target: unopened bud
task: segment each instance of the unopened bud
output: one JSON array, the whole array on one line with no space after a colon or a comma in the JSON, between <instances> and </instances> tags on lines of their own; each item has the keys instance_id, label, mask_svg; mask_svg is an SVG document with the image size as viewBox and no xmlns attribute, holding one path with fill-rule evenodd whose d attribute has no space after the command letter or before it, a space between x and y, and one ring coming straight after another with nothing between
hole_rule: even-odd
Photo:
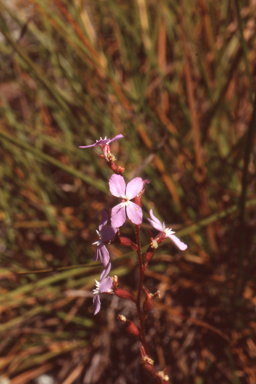
<instances>
[{"instance_id":1,"label":"unopened bud","mask_svg":"<svg viewBox=\"0 0 256 384\"><path fill-rule=\"evenodd\" d=\"M125 299L129 299L136 303L136 301L134 297L127 291L124 289L116 287L114 287L113 292L114 290L114 294L115 294L119 297Z\"/></svg>"},{"instance_id":2,"label":"unopened bud","mask_svg":"<svg viewBox=\"0 0 256 384\"><path fill-rule=\"evenodd\" d=\"M134 250L137 250L138 248L139 247L128 238L124 237L120 237L120 235L117 239L117 240L120 244L121 245L130 247Z\"/></svg>"},{"instance_id":3,"label":"unopened bud","mask_svg":"<svg viewBox=\"0 0 256 384\"><path fill-rule=\"evenodd\" d=\"M114 159L116 158L112 159L112 161L108 163L109 167L117 174L122 175L124 172L125 170L126 169L120 166L117 166L114 161L117 159Z\"/></svg>"},{"instance_id":4,"label":"unopened bud","mask_svg":"<svg viewBox=\"0 0 256 384\"><path fill-rule=\"evenodd\" d=\"M131 321L126 319L126 317L122 315L118 315L117 317L125 326L125 330L130 334L138 338L138 339L140 338L140 334L138 329L136 325Z\"/></svg>"},{"instance_id":5,"label":"unopened bud","mask_svg":"<svg viewBox=\"0 0 256 384\"><path fill-rule=\"evenodd\" d=\"M150 245L147 250L145 254L145 256L144 261L145 259L145 264L148 264L149 262L153 257L155 252L155 248L151 247L151 245Z\"/></svg>"}]
</instances>

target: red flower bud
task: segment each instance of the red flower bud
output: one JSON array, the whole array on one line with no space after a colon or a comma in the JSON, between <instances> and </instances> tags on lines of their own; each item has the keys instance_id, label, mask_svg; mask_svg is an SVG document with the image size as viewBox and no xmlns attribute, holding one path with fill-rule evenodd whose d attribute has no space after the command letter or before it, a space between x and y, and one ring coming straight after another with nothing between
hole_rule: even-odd
<instances>
[{"instance_id":1,"label":"red flower bud","mask_svg":"<svg viewBox=\"0 0 256 384\"><path fill-rule=\"evenodd\" d=\"M125 169L122 167L115 164L116 159L114 155L110 153L110 149L108 146L107 151L105 148L105 155L99 155L99 157L103 158L106 162L107 165L112 169L114 173L122 175L124 173Z\"/></svg>"},{"instance_id":2,"label":"red flower bud","mask_svg":"<svg viewBox=\"0 0 256 384\"><path fill-rule=\"evenodd\" d=\"M118 287L114 287L112 288L114 292L114 294L115 294L119 297L125 299L129 299L133 301L135 304L136 302L136 301L134 297L126 290Z\"/></svg>"},{"instance_id":3,"label":"red flower bud","mask_svg":"<svg viewBox=\"0 0 256 384\"><path fill-rule=\"evenodd\" d=\"M136 244L134 243L129 239L125 237L118 237L118 239L117 240L120 245L131 247L133 250L137 250L138 248Z\"/></svg>"},{"instance_id":4,"label":"red flower bud","mask_svg":"<svg viewBox=\"0 0 256 384\"><path fill-rule=\"evenodd\" d=\"M151 245L150 245L147 250L145 254L145 256L144 261L145 259L145 264L148 264L149 262L153 257L155 252L155 248L151 247Z\"/></svg>"},{"instance_id":5,"label":"red flower bud","mask_svg":"<svg viewBox=\"0 0 256 384\"><path fill-rule=\"evenodd\" d=\"M114 162L110 162L109 165L110 168L117 174L122 175L124 172L125 170L126 169L120 166L117 166Z\"/></svg>"},{"instance_id":6,"label":"red flower bud","mask_svg":"<svg viewBox=\"0 0 256 384\"><path fill-rule=\"evenodd\" d=\"M133 335L139 339L140 338L140 334L138 329L136 325L131 321L126 319L125 316L121 315L118 315L117 318L125 325L125 329L129 334Z\"/></svg>"}]
</instances>

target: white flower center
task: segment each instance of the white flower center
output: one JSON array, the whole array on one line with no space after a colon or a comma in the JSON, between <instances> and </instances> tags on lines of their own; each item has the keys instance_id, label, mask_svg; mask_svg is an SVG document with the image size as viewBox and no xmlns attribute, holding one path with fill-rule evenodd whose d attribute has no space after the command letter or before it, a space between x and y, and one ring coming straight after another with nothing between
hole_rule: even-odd
<instances>
[{"instance_id":1,"label":"white flower center","mask_svg":"<svg viewBox=\"0 0 256 384\"><path fill-rule=\"evenodd\" d=\"M95 242L91 244L93 245L97 245L98 247L101 243L102 245L101 234L97 229L96 231L99 237L99 238L100 239Z\"/></svg>"},{"instance_id":2,"label":"white flower center","mask_svg":"<svg viewBox=\"0 0 256 384\"><path fill-rule=\"evenodd\" d=\"M172 231L173 230L169 228L165 228L163 232L165 233L167 237L168 237L176 232ZM163 225L164 227L164 224Z\"/></svg>"},{"instance_id":3,"label":"white flower center","mask_svg":"<svg viewBox=\"0 0 256 384\"><path fill-rule=\"evenodd\" d=\"M121 198L125 200L127 200L121 203L123 208L125 205L127 208L128 204L129 206L130 200L127 196L123 195L121 195Z\"/></svg>"},{"instance_id":4,"label":"white flower center","mask_svg":"<svg viewBox=\"0 0 256 384\"><path fill-rule=\"evenodd\" d=\"M97 288L93 289L93 294L98 294L99 292L100 284L96 279L95 281L96 287Z\"/></svg>"}]
</instances>

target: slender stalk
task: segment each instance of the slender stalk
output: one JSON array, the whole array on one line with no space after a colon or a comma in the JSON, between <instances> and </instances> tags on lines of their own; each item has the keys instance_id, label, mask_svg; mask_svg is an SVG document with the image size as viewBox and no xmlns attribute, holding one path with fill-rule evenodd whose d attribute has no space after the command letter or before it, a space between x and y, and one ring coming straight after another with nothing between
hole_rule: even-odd
<instances>
[{"instance_id":1,"label":"slender stalk","mask_svg":"<svg viewBox=\"0 0 256 384\"><path fill-rule=\"evenodd\" d=\"M250 70L248 56L248 50L246 42L244 37L243 28L243 23L240 12L239 0L235 0L236 12L237 10L237 16L240 34L241 39L241 43L243 51L243 53L246 69L247 74L249 81L249 93L251 102L253 105L253 83L252 76Z\"/></svg>"},{"instance_id":2,"label":"slender stalk","mask_svg":"<svg viewBox=\"0 0 256 384\"><path fill-rule=\"evenodd\" d=\"M139 263L139 275L140 273L139 281L136 304L138 315L140 323L140 327L141 333L140 331L141 337L141 341L144 347L147 354L148 356L149 354L148 347L146 341L145 335L144 322L141 310L141 295L142 287L143 283L144 271L142 260L141 248L140 243L140 225L136 225L135 227L136 233L136 239L138 248L137 251Z\"/></svg>"},{"instance_id":3,"label":"slender stalk","mask_svg":"<svg viewBox=\"0 0 256 384\"><path fill-rule=\"evenodd\" d=\"M254 138L256 131L256 94L255 92L253 107L253 111L251 121L248 129L245 148L244 151L244 161L242 181L242 189L239 204L240 213L239 217L240 223L240 245L239 262L238 277L242 284L244 271L243 262L246 256L245 231L245 219L246 197L248 185L248 177L250 157L253 149ZM235 299L239 298L239 294L241 297L242 291L242 285L237 284L236 287Z\"/></svg>"}]
</instances>

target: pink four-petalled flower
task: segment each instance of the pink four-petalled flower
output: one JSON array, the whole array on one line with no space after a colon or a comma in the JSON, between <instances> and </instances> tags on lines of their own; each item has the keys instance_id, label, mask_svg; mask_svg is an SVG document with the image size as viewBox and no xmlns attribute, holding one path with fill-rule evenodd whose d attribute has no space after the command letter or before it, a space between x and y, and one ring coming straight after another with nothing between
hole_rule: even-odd
<instances>
[{"instance_id":1,"label":"pink four-petalled flower","mask_svg":"<svg viewBox=\"0 0 256 384\"><path fill-rule=\"evenodd\" d=\"M105 242L112 240L112 239L115 235L118 229L111 226L104 227L107 225L108 219L108 215L107 213L104 209L102 212L102 218L99 225L99 230L96 230L97 233L99 237L99 240L93 243L93 245L97 245L94 261L97 261L99 257L101 259L100 260L104 266L105 268L109 262L110 257L109 256L109 252L105 246Z\"/></svg>"},{"instance_id":2,"label":"pink four-petalled flower","mask_svg":"<svg viewBox=\"0 0 256 384\"><path fill-rule=\"evenodd\" d=\"M185 250L187 249L187 245L179 240L177 236L174 235L175 232L170 229L165 227L165 223L161 223L159 219L156 218L153 214L153 210L151 209L149 213L150 213L151 219L148 218L148 220L154 228L161 232L164 232L166 236L167 237L171 239L177 247L181 250Z\"/></svg>"},{"instance_id":3,"label":"pink four-petalled flower","mask_svg":"<svg viewBox=\"0 0 256 384\"><path fill-rule=\"evenodd\" d=\"M108 273L109 274L111 267L111 263L108 263L107 267L104 269L100 277L100 281L95 280L96 284L96 288L93 290L93 294L95 295L93 299L93 305L95 306L95 310L94 315L96 315L100 310L101 306L100 297L100 293L109 292L111 292L112 281L111 277L107 277Z\"/></svg>"},{"instance_id":4,"label":"pink four-petalled flower","mask_svg":"<svg viewBox=\"0 0 256 384\"><path fill-rule=\"evenodd\" d=\"M111 217L111 223L113 227L121 227L124 223L126 219L126 211L128 217L134 224L139 225L142 223L142 219L143 215L141 207L134 203L129 200L134 199L142 190L144 186L143 180L139 177L137 177L132 180L126 185L125 181L123 177L119 175L113 174L109 180L109 184L110 192L115 196L121 198L121 203L112 208Z\"/></svg>"}]
</instances>

